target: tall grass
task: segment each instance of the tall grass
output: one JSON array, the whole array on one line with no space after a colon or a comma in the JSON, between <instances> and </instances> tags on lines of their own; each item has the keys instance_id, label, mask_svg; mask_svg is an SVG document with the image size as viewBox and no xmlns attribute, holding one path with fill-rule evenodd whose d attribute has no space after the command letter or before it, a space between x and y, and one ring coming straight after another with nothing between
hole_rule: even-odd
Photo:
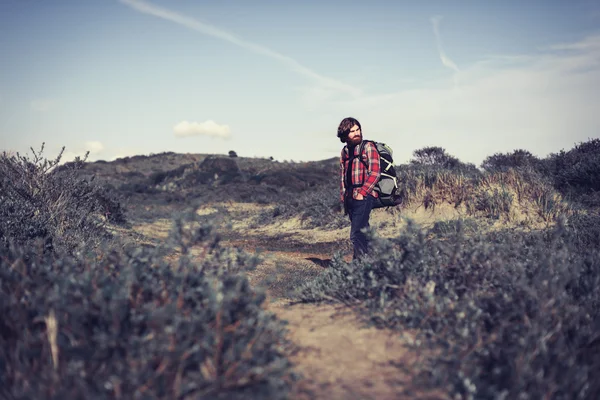
<instances>
[{"instance_id":1,"label":"tall grass","mask_svg":"<svg viewBox=\"0 0 600 400\"><path fill-rule=\"evenodd\" d=\"M467 173L428 166L403 166L398 169L399 181L404 200L402 207L422 206L426 209L435 209L436 205L447 204L464 211L468 215L496 219L510 220L516 211L533 209L535 214L542 222L554 221L562 214L570 212L570 208L559 192L554 189L548 179L533 171L513 170L494 172Z\"/></svg>"}]
</instances>

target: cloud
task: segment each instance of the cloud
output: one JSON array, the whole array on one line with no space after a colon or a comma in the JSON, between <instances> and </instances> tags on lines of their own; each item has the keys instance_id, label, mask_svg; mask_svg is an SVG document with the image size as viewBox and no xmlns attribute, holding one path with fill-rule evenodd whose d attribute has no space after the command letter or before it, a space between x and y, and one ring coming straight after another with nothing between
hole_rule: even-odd
<instances>
[{"instance_id":1,"label":"cloud","mask_svg":"<svg viewBox=\"0 0 600 400\"><path fill-rule=\"evenodd\" d=\"M104 146L101 142L97 141L89 141L85 143L86 152L87 151L88 151L93 155L102 153L105 147Z\"/></svg>"},{"instance_id":2,"label":"cloud","mask_svg":"<svg viewBox=\"0 0 600 400\"><path fill-rule=\"evenodd\" d=\"M433 29L436 40L437 45L440 59L443 65L451 69L455 72L454 78L456 86L458 83L458 74L460 71L458 67L455 62L450 59L445 53L442 43L441 36L439 30L439 26L443 16L435 16L430 19L433 26Z\"/></svg>"},{"instance_id":3,"label":"cloud","mask_svg":"<svg viewBox=\"0 0 600 400\"><path fill-rule=\"evenodd\" d=\"M78 156L81 159L83 159L85 155L85 151L82 152L70 151L66 149L65 150L62 154L61 161L60 159L59 165L74 161ZM89 157L88 156L88 161L91 161ZM52 158L54 157L49 157Z\"/></svg>"},{"instance_id":4,"label":"cloud","mask_svg":"<svg viewBox=\"0 0 600 400\"><path fill-rule=\"evenodd\" d=\"M553 46L534 54L502 55L487 58L461 69L461 87L449 89L444 81L430 82L428 87L370 96L355 100L330 102L331 110L347 110L362 114L361 122L371 138L387 141L394 149L398 162L407 161L414 150L429 145L439 145L464 161L477 163L496 152L507 152L520 148L528 150L543 158L550 153L572 148L575 143L599 136L600 116L600 66L600 35L586 37L576 42Z\"/></svg>"},{"instance_id":5,"label":"cloud","mask_svg":"<svg viewBox=\"0 0 600 400\"><path fill-rule=\"evenodd\" d=\"M589 36L577 42L571 43L563 43L547 46L546 48L542 48L542 50L546 49L551 51L554 50L558 51L562 50L569 51L587 51L600 50L600 35L593 36Z\"/></svg>"},{"instance_id":6,"label":"cloud","mask_svg":"<svg viewBox=\"0 0 600 400\"><path fill-rule=\"evenodd\" d=\"M50 99L35 99L30 102L30 106L32 110L39 112L47 112L54 108L56 104L56 100Z\"/></svg>"},{"instance_id":7,"label":"cloud","mask_svg":"<svg viewBox=\"0 0 600 400\"><path fill-rule=\"evenodd\" d=\"M208 120L202 123L194 122L182 121L173 127L174 135L177 137L199 136L200 135L217 137L225 139L230 138L230 129L228 125L219 125L212 120Z\"/></svg>"},{"instance_id":8,"label":"cloud","mask_svg":"<svg viewBox=\"0 0 600 400\"><path fill-rule=\"evenodd\" d=\"M107 154L103 157L96 159L99 159L111 162L120 158L131 157L139 155L143 155L147 153L140 149L126 148L118 148L116 149L112 149L109 154Z\"/></svg>"},{"instance_id":9,"label":"cloud","mask_svg":"<svg viewBox=\"0 0 600 400\"><path fill-rule=\"evenodd\" d=\"M77 145L72 148L68 146L66 147L61 159L60 164L74 161L76 157L83 159L86 153L89 151L87 162L94 162L100 160L113 161L119 158L145 154L142 149L124 148L121 147L117 148L106 146L100 141L88 141L83 144ZM59 148L54 149L56 154L50 155L50 158L58 156Z\"/></svg>"},{"instance_id":10,"label":"cloud","mask_svg":"<svg viewBox=\"0 0 600 400\"><path fill-rule=\"evenodd\" d=\"M62 155L61 161L60 163L62 164L73 161L77 157L84 158L87 152L89 152L87 161L91 162L100 159L104 159L105 147L103 143L99 141L88 141L83 144L77 145L72 148L66 146L65 150Z\"/></svg>"},{"instance_id":11,"label":"cloud","mask_svg":"<svg viewBox=\"0 0 600 400\"><path fill-rule=\"evenodd\" d=\"M220 28L214 26L161 7L139 0L120 0L121 2L142 13L150 15L170 21L209 36L217 38L235 45L257 54L273 59L285 65L293 71L310 79L329 89L333 89L340 93L347 94L354 96L359 96L362 92L354 86L345 83L333 78L325 76L303 65L293 58L275 51L259 44L245 40Z\"/></svg>"}]
</instances>

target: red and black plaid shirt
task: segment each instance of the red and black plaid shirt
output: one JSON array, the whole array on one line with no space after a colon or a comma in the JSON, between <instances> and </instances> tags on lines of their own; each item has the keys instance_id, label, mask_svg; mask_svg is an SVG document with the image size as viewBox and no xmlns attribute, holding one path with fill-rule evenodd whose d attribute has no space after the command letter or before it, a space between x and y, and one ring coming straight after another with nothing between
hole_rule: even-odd
<instances>
[{"instance_id":1,"label":"red and black plaid shirt","mask_svg":"<svg viewBox=\"0 0 600 400\"><path fill-rule=\"evenodd\" d=\"M380 157L375 146L372 142L366 142L361 156L365 163L361 162L358 154L360 150L360 144L355 146L354 151L355 157L353 161L352 172L352 184L357 185L362 183L362 187L355 187L353 191L353 198L356 198L359 193L366 197L369 194L378 198L378 194L373 190L380 176ZM346 173L348 166L349 157L348 146L345 146L342 150L340 160L340 165L341 185L340 187L341 201L344 201Z\"/></svg>"}]
</instances>

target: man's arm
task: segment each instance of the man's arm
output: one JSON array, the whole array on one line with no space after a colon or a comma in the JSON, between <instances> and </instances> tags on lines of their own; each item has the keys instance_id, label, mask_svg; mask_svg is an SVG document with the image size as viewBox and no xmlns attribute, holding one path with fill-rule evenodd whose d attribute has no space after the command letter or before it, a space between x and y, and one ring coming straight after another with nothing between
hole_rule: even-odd
<instances>
[{"instance_id":1,"label":"man's arm","mask_svg":"<svg viewBox=\"0 0 600 400\"><path fill-rule=\"evenodd\" d=\"M365 146L365 151L367 158L367 175L365 181L359 191L360 194L364 197L372 193L379 179L381 174L380 169L380 157L378 152L375 146L372 142L367 142Z\"/></svg>"}]
</instances>

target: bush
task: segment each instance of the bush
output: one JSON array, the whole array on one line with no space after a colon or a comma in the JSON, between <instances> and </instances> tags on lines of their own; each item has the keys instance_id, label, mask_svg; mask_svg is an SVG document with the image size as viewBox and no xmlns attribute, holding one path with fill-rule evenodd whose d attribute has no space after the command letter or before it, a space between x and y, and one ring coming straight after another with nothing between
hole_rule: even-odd
<instances>
[{"instance_id":1,"label":"bush","mask_svg":"<svg viewBox=\"0 0 600 400\"><path fill-rule=\"evenodd\" d=\"M579 211L573 214L568 220L568 228L575 243L579 248L586 249L594 248L599 249L600 247L600 214L591 212Z\"/></svg>"},{"instance_id":2,"label":"bush","mask_svg":"<svg viewBox=\"0 0 600 400\"><path fill-rule=\"evenodd\" d=\"M413 159L411 159L411 163L419 165L427 165L434 166L432 165L443 167L449 166L457 163L458 159L446 153L446 150L440 147L432 146L424 147L424 148L413 151Z\"/></svg>"},{"instance_id":3,"label":"bush","mask_svg":"<svg viewBox=\"0 0 600 400\"><path fill-rule=\"evenodd\" d=\"M506 188L501 187L491 189L481 188L480 190L476 191L473 197L473 202L469 204L470 213L481 212L488 218L498 219L503 215L509 215L513 203L514 197Z\"/></svg>"},{"instance_id":4,"label":"bush","mask_svg":"<svg viewBox=\"0 0 600 400\"><path fill-rule=\"evenodd\" d=\"M121 205L112 192L90 179L79 178L78 172L84 165L86 157L82 160L78 158L67 166L56 168L61 159L63 150L54 160L48 160L43 157L44 144L38 153L32 149L33 159L25 156L4 154L0 155L0 240L6 245L10 239L26 246L39 239L45 242L45 251L62 250L70 252L80 249L97 246L107 235L106 227L108 223L124 224L127 222Z\"/></svg>"},{"instance_id":5,"label":"bush","mask_svg":"<svg viewBox=\"0 0 600 400\"><path fill-rule=\"evenodd\" d=\"M534 156L533 154L526 150L518 149L510 153L495 153L494 155L486 157L486 159L481 163L481 167L488 172L507 172L512 169L528 169L541 170L541 160Z\"/></svg>"},{"instance_id":6,"label":"bush","mask_svg":"<svg viewBox=\"0 0 600 400\"><path fill-rule=\"evenodd\" d=\"M600 322L600 297L597 291L600 280L600 255L596 247L589 246L592 235L583 237L577 232L599 221L560 223L552 230L530 233L503 231L467 236L458 228L444 237L429 237L416 226L410 224L398 237L391 239L373 238L372 255L359 262L346 263L336 256L330 268L312 282L303 286L297 294L299 301L339 301L357 304L367 319L376 325L415 333L406 339L420 356L420 361L413 365L399 362L398 366L414 378L400 393L410 398L436 390L444 392L452 399L595 399L600 397L600 348L597 327Z\"/></svg>"},{"instance_id":7,"label":"bush","mask_svg":"<svg viewBox=\"0 0 600 400\"><path fill-rule=\"evenodd\" d=\"M150 175L148 179L149 185L159 185L168 180L179 178L181 178L186 170L186 169L190 168L190 165L186 164L170 170L164 171L158 171L154 172Z\"/></svg>"},{"instance_id":8,"label":"bush","mask_svg":"<svg viewBox=\"0 0 600 400\"><path fill-rule=\"evenodd\" d=\"M107 249L103 258L88 260L37 253L18 245L1 251L0 262L0 397L18 399L176 399L284 399L294 378L285 354L289 350L284 324L262 308L266 294L250 287L245 271L256 267L257 259L240 251L222 247L210 224L199 224L190 218L177 220L170 235L168 247L125 250ZM174 250L183 254L177 261L166 262L163 253L171 256Z\"/></svg>"},{"instance_id":9,"label":"bush","mask_svg":"<svg viewBox=\"0 0 600 400\"><path fill-rule=\"evenodd\" d=\"M468 163L466 164L462 162L457 158L451 155L447 154L444 148L435 146L423 147L425 148L418 149L413 152L413 157L410 161L411 165L416 166L435 167L441 169L452 170L458 172L473 173L478 171L474 164Z\"/></svg>"},{"instance_id":10,"label":"bush","mask_svg":"<svg viewBox=\"0 0 600 400\"><path fill-rule=\"evenodd\" d=\"M475 234L481 231L480 223L478 223L476 219L472 218L460 218L462 219L450 220L444 220L436 221L430 229L429 228L428 234L443 237L448 236L452 234L456 234L462 231L466 234Z\"/></svg>"},{"instance_id":11,"label":"bush","mask_svg":"<svg viewBox=\"0 0 600 400\"><path fill-rule=\"evenodd\" d=\"M584 197L588 200L598 200L598 192L600 192L600 139L593 139L578 144L568 152L562 151L557 154L552 154L549 158L548 162L553 174L555 187L563 193L573 196L576 198ZM600 202L592 202L590 205L595 207L600 206Z\"/></svg>"}]
</instances>

